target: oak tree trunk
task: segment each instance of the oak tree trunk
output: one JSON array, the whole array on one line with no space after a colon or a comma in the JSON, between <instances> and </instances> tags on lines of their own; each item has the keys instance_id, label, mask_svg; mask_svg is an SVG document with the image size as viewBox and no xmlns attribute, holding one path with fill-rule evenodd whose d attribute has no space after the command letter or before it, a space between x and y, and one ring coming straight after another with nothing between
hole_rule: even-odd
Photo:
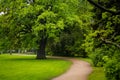
<instances>
[{"instance_id":1,"label":"oak tree trunk","mask_svg":"<svg viewBox=\"0 0 120 80\"><path fill-rule=\"evenodd\" d=\"M47 38L41 38L40 42L39 40L38 42L39 46L37 51L37 55L36 58L39 59L46 59L46 55L45 51L47 42Z\"/></svg>"}]
</instances>

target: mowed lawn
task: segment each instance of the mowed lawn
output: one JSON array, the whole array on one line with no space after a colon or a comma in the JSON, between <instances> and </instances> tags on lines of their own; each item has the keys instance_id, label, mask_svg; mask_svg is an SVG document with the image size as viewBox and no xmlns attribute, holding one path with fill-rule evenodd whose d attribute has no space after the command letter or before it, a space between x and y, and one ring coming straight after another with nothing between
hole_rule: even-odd
<instances>
[{"instance_id":1,"label":"mowed lawn","mask_svg":"<svg viewBox=\"0 0 120 80\"><path fill-rule=\"evenodd\" d=\"M104 69L101 67L93 67L93 73L89 76L89 80L107 80L105 76Z\"/></svg>"},{"instance_id":2,"label":"mowed lawn","mask_svg":"<svg viewBox=\"0 0 120 80\"><path fill-rule=\"evenodd\" d=\"M20 56L16 55L0 55L0 80L51 80L52 78L57 76L63 73L68 69L69 69L69 68L71 64L71 62L57 59L51 59L49 58L45 60L37 60L36 61L35 56L22 56L18 55Z\"/></svg>"}]
</instances>

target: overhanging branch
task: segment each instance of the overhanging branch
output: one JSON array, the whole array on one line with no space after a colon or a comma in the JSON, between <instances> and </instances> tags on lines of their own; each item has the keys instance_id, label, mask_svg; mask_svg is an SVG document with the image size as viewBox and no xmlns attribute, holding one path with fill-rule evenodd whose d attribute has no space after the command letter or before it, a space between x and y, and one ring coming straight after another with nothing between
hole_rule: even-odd
<instances>
[{"instance_id":1,"label":"overhanging branch","mask_svg":"<svg viewBox=\"0 0 120 80\"><path fill-rule=\"evenodd\" d=\"M101 40L105 42L106 43L114 45L119 48L120 48L120 45L119 44L106 39L101 38Z\"/></svg>"},{"instance_id":2,"label":"overhanging branch","mask_svg":"<svg viewBox=\"0 0 120 80\"><path fill-rule=\"evenodd\" d=\"M116 11L113 11L106 8L97 3L96 3L92 0L87 0L88 2L99 8L104 11L108 12L114 15L119 15L120 14L120 10Z\"/></svg>"}]
</instances>

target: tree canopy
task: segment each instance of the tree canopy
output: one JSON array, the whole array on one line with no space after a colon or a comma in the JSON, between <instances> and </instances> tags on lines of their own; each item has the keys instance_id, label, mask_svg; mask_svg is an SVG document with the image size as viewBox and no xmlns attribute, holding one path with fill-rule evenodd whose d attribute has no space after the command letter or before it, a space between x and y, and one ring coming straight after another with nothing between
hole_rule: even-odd
<instances>
[{"instance_id":1,"label":"tree canopy","mask_svg":"<svg viewBox=\"0 0 120 80\"><path fill-rule=\"evenodd\" d=\"M119 28L120 22L120 8L119 3L120 5L120 0L12 0L14 1L8 0L0 0L0 51L8 50L31 49L35 49L37 52L37 59L45 59L46 57L46 53L53 55L68 56L81 56L85 57L89 57L93 60L94 66L103 66L105 69L106 76L108 80L116 80L120 79L120 65L120 58L119 60L120 54L120 26Z\"/></svg>"},{"instance_id":2,"label":"tree canopy","mask_svg":"<svg viewBox=\"0 0 120 80\"><path fill-rule=\"evenodd\" d=\"M4 14L0 16L0 21L1 25L0 26L3 30L1 30L1 36L5 35L1 39L1 45L5 45L7 49L20 49L33 48L37 49L37 58L45 58L45 50L48 40L52 38L53 39L55 39L60 36L61 31L69 26L73 26L71 28L75 26L79 26L80 27L83 25L82 20L86 21L87 20L81 18L86 18L84 17L88 14L82 15L86 12L88 12L84 10L88 8L87 6L85 9L84 5L88 5L83 2L84 1L74 0L34 0L16 0L12 1L8 0L4 1L5 0L1 0L0 3L0 8L1 6L0 12L4 12ZM84 12L82 12L83 10ZM3 47L5 46L1 46Z\"/></svg>"}]
</instances>

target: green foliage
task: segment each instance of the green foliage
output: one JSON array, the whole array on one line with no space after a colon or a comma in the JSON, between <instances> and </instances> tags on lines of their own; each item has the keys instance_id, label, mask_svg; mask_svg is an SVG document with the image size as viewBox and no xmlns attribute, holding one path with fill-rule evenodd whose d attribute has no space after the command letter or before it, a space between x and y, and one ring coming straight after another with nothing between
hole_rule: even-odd
<instances>
[{"instance_id":1,"label":"green foliage","mask_svg":"<svg viewBox=\"0 0 120 80\"><path fill-rule=\"evenodd\" d=\"M87 54L81 46L83 42L84 38L84 34L86 33L86 29L87 31L88 29L87 25L88 26L90 22L89 22L91 18L91 14L92 15L89 11L91 6L89 5L87 5L86 7L82 5L86 5L85 4L84 0L82 3L81 1L77 4L76 3L73 5L78 5L76 6L75 10L78 10L73 12L69 15L68 14L64 21L64 28L60 33L60 35L58 35L59 39L58 41L53 43L54 44L49 44L49 46L51 46L52 55L70 56L80 56L87 57ZM71 10L73 8L72 6ZM89 9L88 7L89 6ZM74 15L71 15L72 14Z\"/></svg>"},{"instance_id":2,"label":"green foliage","mask_svg":"<svg viewBox=\"0 0 120 80\"><path fill-rule=\"evenodd\" d=\"M59 37L59 41L55 42L52 44L50 44L52 52L53 52L53 55L69 56L76 56L74 55L79 56L83 54L85 56L87 55L85 54L83 48L82 50L81 45L82 43L84 38L83 33L84 30L79 27L83 24L82 23L81 24L82 20L80 21L79 17L77 16L74 17L68 17L66 21L65 23L64 21L65 25L64 30L60 33Z\"/></svg>"},{"instance_id":3,"label":"green foliage","mask_svg":"<svg viewBox=\"0 0 120 80\"><path fill-rule=\"evenodd\" d=\"M120 61L119 61L116 59L111 59L113 60L109 60L105 66L105 71L107 79L108 80L119 80L120 78Z\"/></svg>"},{"instance_id":4,"label":"green foliage","mask_svg":"<svg viewBox=\"0 0 120 80\"><path fill-rule=\"evenodd\" d=\"M82 22L79 18L78 16L78 12L77 12L79 8L78 7L80 3L79 0L65 0L67 1L61 0L36 0L33 2L28 2L24 0L16 0L12 1L8 0L4 1L5 0L0 0L0 12L4 12L4 15L1 15L0 18L0 28L2 28L0 32L1 32L0 36L3 36L4 34L4 37L0 39L0 44L2 47L1 48L2 50L5 46L7 49L21 49L19 48L26 49L37 48L39 44L35 42L39 42L42 38L53 39L55 40L58 39L60 33L67 25L67 27L70 26L66 24L66 22L72 26L77 25L77 26L82 24ZM4 46L2 46L3 44Z\"/></svg>"},{"instance_id":5,"label":"green foliage","mask_svg":"<svg viewBox=\"0 0 120 80\"><path fill-rule=\"evenodd\" d=\"M120 31L119 24L120 26L120 21L118 20L120 17L120 15L113 15L110 13L103 11L98 8L94 7L93 11L94 13L93 18L94 18L91 23L91 28L92 26L91 30L88 30L88 34L84 37L86 37L85 42L83 45L83 48L84 46L86 52L91 53L91 57L93 61L93 64L96 66L103 66L105 69L106 76L108 80L119 80L119 77L117 76L120 76L119 69L120 66L118 66L119 64L119 58L118 58L120 51L119 52L120 47L119 42L120 38L119 36L120 34L119 29ZM96 2L98 1L99 4L107 8L108 9L115 11L120 10L119 1L117 0L110 0L112 1L106 0L107 1L102 0L96 0Z\"/></svg>"},{"instance_id":6,"label":"green foliage","mask_svg":"<svg viewBox=\"0 0 120 80\"><path fill-rule=\"evenodd\" d=\"M100 67L104 65L104 61L103 58L105 55L105 53L103 49L97 49L94 51L95 52L90 55L90 56L92 60L95 67L98 66L96 67Z\"/></svg>"}]
</instances>

